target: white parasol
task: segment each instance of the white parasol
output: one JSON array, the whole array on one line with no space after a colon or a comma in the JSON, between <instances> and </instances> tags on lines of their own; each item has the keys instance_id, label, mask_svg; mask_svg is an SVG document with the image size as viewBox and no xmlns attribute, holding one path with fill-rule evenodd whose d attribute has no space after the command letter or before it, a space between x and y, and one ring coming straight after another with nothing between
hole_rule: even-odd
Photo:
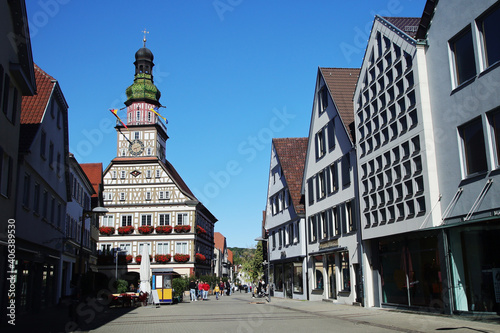
<instances>
[{"instance_id":1,"label":"white parasol","mask_svg":"<svg viewBox=\"0 0 500 333\"><path fill-rule=\"evenodd\" d=\"M142 292L146 292L149 294L151 293L150 276L150 264L148 246L144 244L143 249L141 256L140 275L140 289Z\"/></svg>"}]
</instances>

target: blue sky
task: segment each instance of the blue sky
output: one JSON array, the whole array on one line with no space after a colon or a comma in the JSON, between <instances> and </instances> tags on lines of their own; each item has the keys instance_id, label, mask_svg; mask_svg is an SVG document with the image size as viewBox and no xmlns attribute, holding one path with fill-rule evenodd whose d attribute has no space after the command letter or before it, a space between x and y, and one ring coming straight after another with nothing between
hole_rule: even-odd
<instances>
[{"instance_id":1,"label":"blue sky","mask_svg":"<svg viewBox=\"0 0 500 333\"><path fill-rule=\"evenodd\" d=\"M69 125L70 149L80 163L102 162L105 168L115 156L117 135L114 126L114 116L107 110L124 106L126 88L133 82L135 53L142 46L143 30L147 29L147 46L154 54L154 80L161 93L162 113L168 120L167 157L197 197L219 219L214 229L226 236L228 247L253 247L258 236L266 201L272 137L308 137L315 81L318 67L360 67L374 15L420 17L426 0L372 0L344 1L322 0L307 1L221 0L178 1L170 0L132 1L26 0L34 62L59 81L69 106Z\"/></svg>"}]
</instances>

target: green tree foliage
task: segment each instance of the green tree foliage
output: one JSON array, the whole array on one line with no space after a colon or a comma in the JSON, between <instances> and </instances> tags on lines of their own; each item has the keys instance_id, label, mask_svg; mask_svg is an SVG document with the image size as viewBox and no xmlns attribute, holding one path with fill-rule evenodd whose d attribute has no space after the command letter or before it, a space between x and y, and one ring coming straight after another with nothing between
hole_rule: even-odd
<instances>
[{"instance_id":1,"label":"green tree foliage","mask_svg":"<svg viewBox=\"0 0 500 333\"><path fill-rule=\"evenodd\" d=\"M117 292L120 293L126 293L128 290L128 282L125 280L118 279L116 283Z\"/></svg>"}]
</instances>

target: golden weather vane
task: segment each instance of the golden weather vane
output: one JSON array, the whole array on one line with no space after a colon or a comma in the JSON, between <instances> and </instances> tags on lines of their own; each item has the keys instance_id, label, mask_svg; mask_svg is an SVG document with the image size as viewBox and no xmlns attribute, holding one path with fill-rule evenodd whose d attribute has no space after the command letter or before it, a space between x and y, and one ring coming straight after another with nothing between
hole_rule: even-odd
<instances>
[{"instance_id":1,"label":"golden weather vane","mask_svg":"<svg viewBox=\"0 0 500 333\"><path fill-rule=\"evenodd\" d=\"M144 45L145 48L146 45L146 34L149 34L149 30L148 32L145 28L142 32L144 33L143 41Z\"/></svg>"}]
</instances>

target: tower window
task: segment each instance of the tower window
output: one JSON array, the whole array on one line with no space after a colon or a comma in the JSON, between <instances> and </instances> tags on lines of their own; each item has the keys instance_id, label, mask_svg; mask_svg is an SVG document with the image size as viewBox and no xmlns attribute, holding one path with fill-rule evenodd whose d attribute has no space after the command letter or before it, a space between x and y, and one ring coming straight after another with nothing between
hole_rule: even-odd
<instances>
[{"instance_id":1,"label":"tower window","mask_svg":"<svg viewBox=\"0 0 500 333\"><path fill-rule=\"evenodd\" d=\"M148 122L151 122L152 120L152 113L150 112L148 112Z\"/></svg>"},{"instance_id":2,"label":"tower window","mask_svg":"<svg viewBox=\"0 0 500 333\"><path fill-rule=\"evenodd\" d=\"M140 111L136 111L136 121L140 121Z\"/></svg>"},{"instance_id":3,"label":"tower window","mask_svg":"<svg viewBox=\"0 0 500 333\"><path fill-rule=\"evenodd\" d=\"M134 139L139 139L140 133L138 132L134 132Z\"/></svg>"}]
</instances>

